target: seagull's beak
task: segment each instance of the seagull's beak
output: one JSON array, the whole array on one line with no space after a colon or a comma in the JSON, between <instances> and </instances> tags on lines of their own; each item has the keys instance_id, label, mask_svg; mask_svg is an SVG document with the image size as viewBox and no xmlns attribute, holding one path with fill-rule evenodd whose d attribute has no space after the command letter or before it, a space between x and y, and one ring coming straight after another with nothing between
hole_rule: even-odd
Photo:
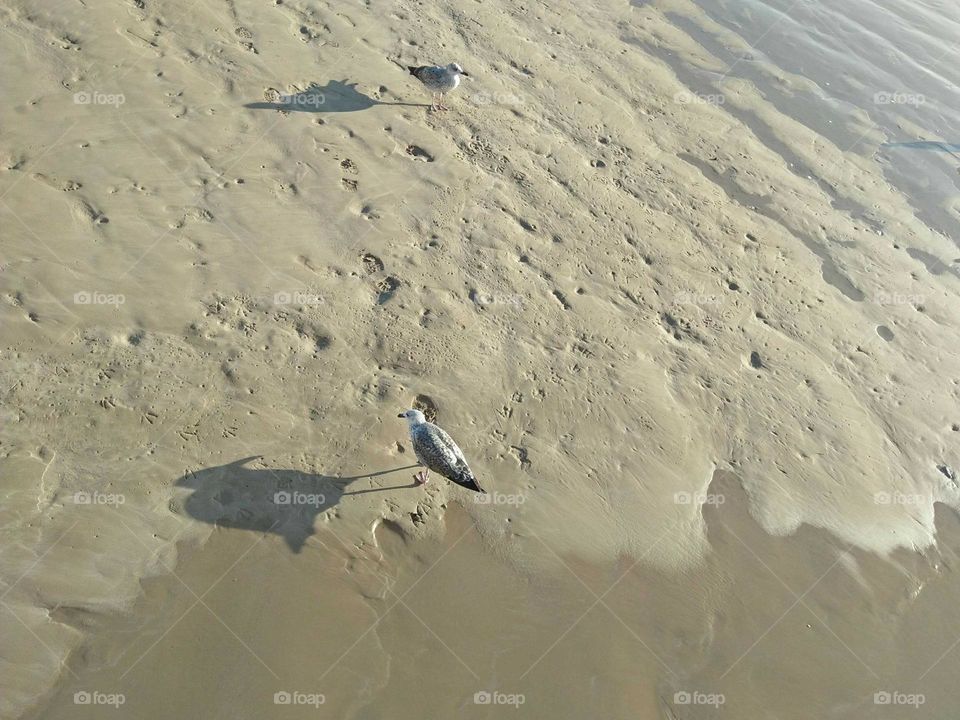
<instances>
[{"instance_id":1,"label":"seagull's beak","mask_svg":"<svg viewBox=\"0 0 960 720\"><path fill-rule=\"evenodd\" d=\"M461 70L460 74L465 77L470 77L469 73L465 71Z\"/></svg>"},{"instance_id":2,"label":"seagull's beak","mask_svg":"<svg viewBox=\"0 0 960 720\"><path fill-rule=\"evenodd\" d=\"M404 418L405 416L405 414L403 413L399 413L397 417L400 418Z\"/></svg>"}]
</instances>

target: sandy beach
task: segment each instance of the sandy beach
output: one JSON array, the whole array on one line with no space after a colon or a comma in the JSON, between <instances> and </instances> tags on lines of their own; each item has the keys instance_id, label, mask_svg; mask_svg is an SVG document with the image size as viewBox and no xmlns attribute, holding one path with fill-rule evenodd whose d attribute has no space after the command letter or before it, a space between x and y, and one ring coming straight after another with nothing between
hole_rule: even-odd
<instances>
[{"instance_id":1,"label":"sandy beach","mask_svg":"<svg viewBox=\"0 0 960 720\"><path fill-rule=\"evenodd\" d=\"M0 718L332 717L341 718L949 718L960 703L952 678L960 668L960 239L957 8L945 3L794 3L789 0L663 0L519 5L495 0L312 2L305 0L71 0L59 4L13 0L1 8L0 119L0 392ZM415 485L416 459L401 411L419 407L455 437L487 493L475 494L439 478ZM453 62L470 72L439 112L408 66Z\"/></svg>"}]
</instances>

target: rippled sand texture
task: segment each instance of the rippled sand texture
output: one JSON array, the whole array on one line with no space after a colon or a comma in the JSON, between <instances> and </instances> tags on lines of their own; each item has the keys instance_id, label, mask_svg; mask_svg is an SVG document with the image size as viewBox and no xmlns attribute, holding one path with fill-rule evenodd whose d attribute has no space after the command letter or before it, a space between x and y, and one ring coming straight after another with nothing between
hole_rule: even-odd
<instances>
[{"instance_id":1,"label":"rippled sand texture","mask_svg":"<svg viewBox=\"0 0 960 720\"><path fill-rule=\"evenodd\" d=\"M333 662L380 611L384 577L414 583L421 560L452 547L450 509L461 503L473 545L424 612L463 635L456 651L473 670L433 647L404 655L431 634L411 615L366 639L352 672L323 690L342 717L481 713L470 698L484 688L528 693L528 716L584 717L592 698L613 716L702 717L716 708L674 703L675 692L726 692L743 716L797 713L789 682L830 685L811 705L838 716L875 712L873 692L926 687L929 710L946 701L925 683L958 662L948 649L960 631L940 616L956 587L932 545L960 502L960 337L955 93L957 9L952 6L727 2L475 3L139 0L109 3L12 1L3 6L0 123L2 494L0 715L75 716L98 709L72 704L77 688L118 688L149 717L181 687L184 712L208 700L173 680L219 690L226 716L275 711L237 690L275 691L316 677L313 663ZM459 441L482 482L503 500L482 506L447 484L413 488L409 442L396 414L420 396ZM615 617L590 618L583 651L548 656L555 673L519 675L575 619L583 585L564 572L573 563L599 593L637 559L638 578L620 600L630 632ZM405 65L456 60L472 74L437 116ZM716 471L730 472L727 511L752 537L742 546L709 524ZM305 619L314 601L342 621L328 637ZM228 576L205 609L172 573L201 590ZM801 595L831 627L808 637ZM289 614L277 636L262 629L269 611ZM763 634L781 611L795 635ZM763 563L785 579L774 604ZM523 654L494 658L514 631ZM414 694L423 675L436 678L436 696ZM179 641L163 633L188 608ZM279 668L275 679L242 643ZM466 600L488 609L471 625Z\"/></svg>"}]
</instances>

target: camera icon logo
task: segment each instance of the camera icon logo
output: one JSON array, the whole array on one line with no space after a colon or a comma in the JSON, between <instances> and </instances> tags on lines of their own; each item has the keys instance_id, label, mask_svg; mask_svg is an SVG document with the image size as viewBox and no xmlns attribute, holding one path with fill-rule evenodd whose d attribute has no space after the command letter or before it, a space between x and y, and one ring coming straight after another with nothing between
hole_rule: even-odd
<instances>
[{"instance_id":1,"label":"camera icon logo","mask_svg":"<svg viewBox=\"0 0 960 720\"><path fill-rule=\"evenodd\" d=\"M286 491L280 491L274 494L274 503L280 505L287 505L291 504L292 500L292 494Z\"/></svg>"},{"instance_id":2,"label":"camera icon logo","mask_svg":"<svg viewBox=\"0 0 960 720\"><path fill-rule=\"evenodd\" d=\"M91 504L91 497L89 493L83 491L79 491L74 494L74 503L84 505Z\"/></svg>"},{"instance_id":3,"label":"camera icon logo","mask_svg":"<svg viewBox=\"0 0 960 720\"><path fill-rule=\"evenodd\" d=\"M484 691L480 691L474 694L474 703L480 705L485 705L490 704L492 700L492 696L490 692Z\"/></svg>"},{"instance_id":4,"label":"camera icon logo","mask_svg":"<svg viewBox=\"0 0 960 720\"><path fill-rule=\"evenodd\" d=\"M75 104L89 104L92 102L92 98L91 93L83 91L74 94L73 99Z\"/></svg>"},{"instance_id":5,"label":"camera icon logo","mask_svg":"<svg viewBox=\"0 0 960 720\"><path fill-rule=\"evenodd\" d=\"M290 293L286 292L279 292L274 295L274 303L278 305L289 305L292 301L292 297Z\"/></svg>"},{"instance_id":6,"label":"camera icon logo","mask_svg":"<svg viewBox=\"0 0 960 720\"><path fill-rule=\"evenodd\" d=\"M283 705L289 705L292 701L292 697L290 693L286 691L279 691L274 694L274 704Z\"/></svg>"},{"instance_id":7,"label":"camera icon logo","mask_svg":"<svg viewBox=\"0 0 960 720\"><path fill-rule=\"evenodd\" d=\"M92 697L90 693L86 691L78 691L74 693L73 700L75 704L82 705L89 705L92 701Z\"/></svg>"},{"instance_id":8,"label":"camera icon logo","mask_svg":"<svg viewBox=\"0 0 960 720\"><path fill-rule=\"evenodd\" d=\"M687 705L691 703L692 698L690 693L686 691L677 691L674 696L674 704L681 705Z\"/></svg>"}]
</instances>

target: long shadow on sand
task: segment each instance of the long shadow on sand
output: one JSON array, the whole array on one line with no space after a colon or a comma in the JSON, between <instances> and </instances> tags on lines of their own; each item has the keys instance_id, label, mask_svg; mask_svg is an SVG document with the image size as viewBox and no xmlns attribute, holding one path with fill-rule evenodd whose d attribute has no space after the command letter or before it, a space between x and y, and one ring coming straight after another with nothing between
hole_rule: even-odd
<instances>
[{"instance_id":1,"label":"long shadow on sand","mask_svg":"<svg viewBox=\"0 0 960 720\"><path fill-rule=\"evenodd\" d=\"M429 104L393 102L385 102L374 99L358 91L355 84L344 81L329 81L324 87L313 83L304 91L291 95L282 96L272 101L245 103L244 108L255 109L280 110L290 112L307 112L338 113L362 111L378 105L386 105L416 107L429 107Z\"/></svg>"},{"instance_id":2,"label":"long shadow on sand","mask_svg":"<svg viewBox=\"0 0 960 720\"><path fill-rule=\"evenodd\" d=\"M288 469L250 468L244 465L260 456L252 456L224 465L204 469L184 475L176 481L176 486L194 491L180 502L185 512L195 519L218 526L273 533L283 536L291 551L298 553L314 531L313 527L316 516L339 503L343 496L415 487L414 483L347 492L343 489L352 482L417 467L413 465L348 477L329 476Z\"/></svg>"}]
</instances>

